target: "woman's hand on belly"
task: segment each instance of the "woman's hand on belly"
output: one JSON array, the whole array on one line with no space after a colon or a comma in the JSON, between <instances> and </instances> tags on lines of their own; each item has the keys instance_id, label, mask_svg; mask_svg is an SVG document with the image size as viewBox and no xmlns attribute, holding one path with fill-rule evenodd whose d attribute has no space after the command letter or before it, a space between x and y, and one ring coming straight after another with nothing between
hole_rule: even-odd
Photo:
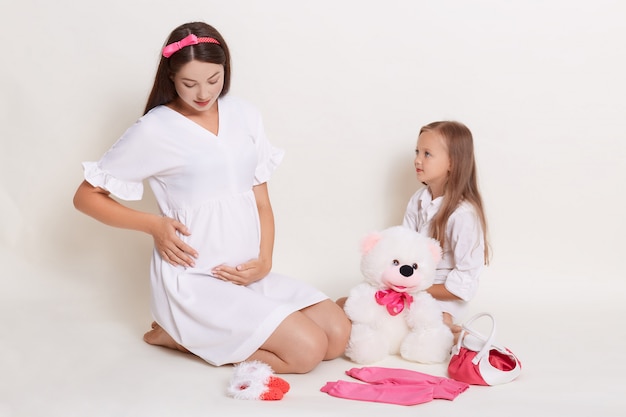
<instances>
[{"instance_id":1,"label":"woman's hand on belly","mask_svg":"<svg viewBox=\"0 0 626 417\"><path fill-rule=\"evenodd\" d=\"M256 259L252 259L235 267L233 267L226 265L220 265L211 270L214 276L225 281L228 281L238 285L243 285L245 286L262 279L269 274L271 267L271 262L258 258Z\"/></svg>"},{"instance_id":2,"label":"woman's hand on belly","mask_svg":"<svg viewBox=\"0 0 626 417\"><path fill-rule=\"evenodd\" d=\"M195 266L195 260L198 256L197 251L186 243L179 237L178 233L185 236L190 236L190 232L185 225L174 219L167 217L158 217L158 220L154 223L150 229L150 233L153 237L156 250L161 255L162 259L174 266L192 267Z\"/></svg>"}]
</instances>

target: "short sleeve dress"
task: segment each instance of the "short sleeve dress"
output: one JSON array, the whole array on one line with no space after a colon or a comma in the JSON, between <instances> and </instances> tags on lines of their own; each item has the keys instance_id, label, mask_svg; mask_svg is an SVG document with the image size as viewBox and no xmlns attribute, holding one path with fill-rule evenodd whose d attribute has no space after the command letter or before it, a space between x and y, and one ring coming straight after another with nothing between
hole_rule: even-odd
<instances>
[{"instance_id":1,"label":"short sleeve dress","mask_svg":"<svg viewBox=\"0 0 626 417\"><path fill-rule=\"evenodd\" d=\"M151 308L154 319L177 342L206 361L216 366L243 361L256 351L289 314L327 299L326 295L308 284L273 272L261 280L247 286L237 285L212 277L211 269L220 264L234 265L259 257L260 225L253 186L266 182L282 159L283 152L270 144L265 135L260 113L246 101L229 96L218 99L219 133L215 135L179 113L165 106L155 107L129 128L98 162L83 162L84 176L91 185L103 188L120 199L137 200L142 198L144 179L150 184L162 215L176 219L188 227L192 235L179 237L199 252L194 268L175 267L162 260L157 250L153 251L150 273L151 285Z\"/></svg>"}]
</instances>

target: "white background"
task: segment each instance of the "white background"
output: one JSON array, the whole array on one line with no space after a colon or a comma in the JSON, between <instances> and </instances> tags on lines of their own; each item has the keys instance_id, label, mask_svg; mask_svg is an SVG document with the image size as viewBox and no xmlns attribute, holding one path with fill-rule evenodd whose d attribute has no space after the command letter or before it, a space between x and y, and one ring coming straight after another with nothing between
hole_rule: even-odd
<instances>
[{"instance_id":1,"label":"white background","mask_svg":"<svg viewBox=\"0 0 626 417\"><path fill-rule=\"evenodd\" d=\"M480 184L487 212L493 255L472 308L476 311L489 310L504 321L509 340L527 344L526 356L544 357L537 345L551 345L555 352L580 338L593 345L595 361L620 348L626 288L623 266L625 226L622 195L626 178L626 6L618 0L486 1L314 1L124 1L88 2L28 0L0 5L0 256L2 262L0 304L0 373L13 377L3 382L7 398L32 382L44 362L56 374L103 345L98 336L106 334L108 344L138 344L149 323L147 275L152 242L150 236L107 227L75 211L70 200L82 177L81 161L97 160L142 113L163 43L174 26L199 19L219 29L231 47L233 72L231 93L253 102L263 113L268 137L287 154L269 185L276 218L275 270L313 283L336 299L360 281L358 243L366 233L400 223L408 198L418 187L412 163L418 128L434 120L455 119L468 124L474 135ZM18 397L12 397L0 411L30 413ZM71 355L57 363L41 358L42 351ZM156 211L151 194L132 207Z\"/></svg>"}]
</instances>

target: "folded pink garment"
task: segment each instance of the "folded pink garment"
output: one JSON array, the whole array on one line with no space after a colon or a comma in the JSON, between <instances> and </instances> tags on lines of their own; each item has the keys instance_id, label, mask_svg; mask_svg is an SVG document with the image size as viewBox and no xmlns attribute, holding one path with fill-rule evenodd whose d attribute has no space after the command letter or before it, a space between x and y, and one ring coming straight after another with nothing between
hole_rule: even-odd
<instances>
[{"instance_id":1,"label":"folded pink garment","mask_svg":"<svg viewBox=\"0 0 626 417\"><path fill-rule=\"evenodd\" d=\"M411 370L379 367L366 367L362 368L352 368L345 373L368 384L344 381L329 382L320 389L333 397L365 401L388 403L402 405L416 405L438 399L453 400L468 388L469 384L442 377L435 376Z\"/></svg>"},{"instance_id":2,"label":"folded pink garment","mask_svg":"<svg viewBox=\"0 0 626 417\"><path fill-rule=\"evenodd\" d=\"M320 390L334 397L348 399L404 405L415 405L431 401L433 400L433 390L432 386L423 386L407 385L403 386L397 385L373 385L344 381L339 380L335 382L329 382Z\"/></svg>"},{"instance_id":3,"label":"folded pink garment","mask_svg":"<svg viewBox=\"0 0 626 417\"><path fill-rule=\"evenodd\" d=\"M429 385L433 387L433 399L439 399L453 400L460 394L469 388L469 384L448 378L431 375L415 371L404 369L376 367L366 367L362 368L353 368L347 371L346 374L362 381L374 384L409 385Z\"/></svg>"}]
</instances>

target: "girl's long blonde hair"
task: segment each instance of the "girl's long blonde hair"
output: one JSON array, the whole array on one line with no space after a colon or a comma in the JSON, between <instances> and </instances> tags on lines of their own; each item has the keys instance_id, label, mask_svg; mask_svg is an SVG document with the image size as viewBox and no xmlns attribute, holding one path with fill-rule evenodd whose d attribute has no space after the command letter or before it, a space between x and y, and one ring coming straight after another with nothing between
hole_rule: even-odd
<instances>
[{"instance_id":1,"label":"girl's long blonde hair","mask_svg":"<svg viewBox=\"0 0 626 417\"><path fill-rule=\"evenodd\" d=\"M474 154L473 138L471 132L464 124L454 121L437 121L420 128L420 133L427 131L433 131L442 135L447 145L451 165L447 182L445 187L442 205L432 222L431 237L437 239L443 248L446 238L445 233L448 219L461 202L466 201L473 205L482 227L484 242L484 256L485 264L489 263L490 254L487 236L487 224L482 199L478 188L477 173Z\"/></svg>"}]
</instances>

